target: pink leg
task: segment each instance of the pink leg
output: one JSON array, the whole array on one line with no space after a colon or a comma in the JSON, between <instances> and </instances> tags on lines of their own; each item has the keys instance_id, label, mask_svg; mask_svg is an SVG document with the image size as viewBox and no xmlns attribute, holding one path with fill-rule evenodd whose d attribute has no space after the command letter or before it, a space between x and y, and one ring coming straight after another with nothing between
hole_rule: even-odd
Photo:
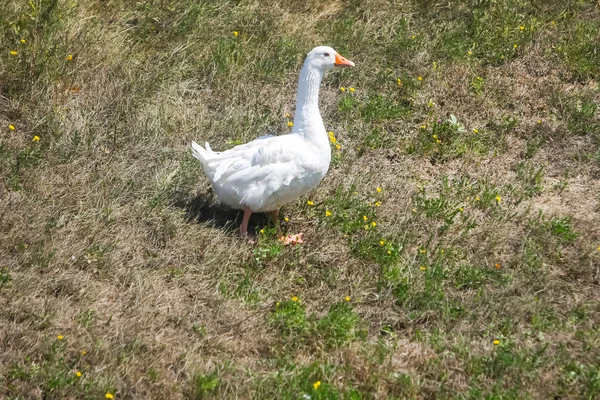
<instances>
[{"instance_id":1,"label":"pink leg","mask_svg":"<svg viewBox=\"0 0 600 400\"><path fill-rule=\"evenodd\" d=\"M244 214L242 223L240 227L240 232L241 236L245 237L249 236L247 232L249 219L252 213L252 212L249 208L245 208L244 210Z\"/></svg>"}]
</instances>

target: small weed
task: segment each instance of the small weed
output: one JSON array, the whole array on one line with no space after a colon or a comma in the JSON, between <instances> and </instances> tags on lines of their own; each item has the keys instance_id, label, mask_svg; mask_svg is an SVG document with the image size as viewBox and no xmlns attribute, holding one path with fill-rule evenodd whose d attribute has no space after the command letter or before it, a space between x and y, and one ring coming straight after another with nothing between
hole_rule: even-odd
<instances>
[{"instance_id":1,"label":"small weed","mask_svg":"<svg viewBox=\"0 0 600 400\"><path fill-rule=\"evenodd\" d=\"M274 259L281 254L284 249L282 244L277 237L277 230L274 228L266 228L258 229L258 245L252 250L255 261L258 265L262 265L270 260Z\"/></svg>"},{"instance_id":2,"label":"small weed","mask_svg":"<svg viewBox=\"0 0 600 400\"><path fill-rule=\"evenodd\" d=\"M200 337L206 337L207 333L207 329L205 325L194 323L192 326L192 330Z\"/></svg>"},{"instance_id":3,"label":"small weed","mask_svg":"<svg viewBox=\"0 0 600 400\"><path fill-rule=\"evenodd\" d=\"M11 282L12 278L9 272L6 268L2 268L1 270L0 268L0 287L7 285Z\"/></svg>"},{"instance_id":4,"label":"small weed","mask_svg":"<svg viewBox=\"0 0 600 400\"><path fill-rule=\"evenodd\" d=\"M392 135L385 130L385 128L375 128L369 133L363 137L360 146L367 149L384 149L392 147L394 140Z\"/></svg>"},{"instance_id":5,"label":"small weed","mask_svg":"<svg viewBox=\"0 0 600 400\"><path fill-rule=\"evenodd\" d=\"M559 194L568 186L569 178L569 172L567 169L562 176L562 177L558 182L554 184L553 188L557 190Z\"/></svg>"},{"instance_id":6,"label":"small weed","mask_svg":"<svg viewBox=\"0 0 600 400\"><path fill-rule=\"evenodd\" d=\"M570 216L564 218L554 218L547 222L545 225L551 234L558 238L562 241L566 243L572 243L580 235L572 229L572 224Z\"/></svg>"},{"instance_id":7,"label":"small weed","mask_svg":"<svg viewBox=\"0 0 600 400\"><path fill-rule=\"evenodd\" d=\"M219 285L219 292L224 296L231 298L242 299L247 303L251 305L259 304L263 296L260 289L255 287L253 284L253 280L250 271L247 271L237 282L229 276L227 280L222 281Z\"/></svg>"},{"instance_id":8,"label":"small weed","mask_svg":"<svg viewBox=\"0 0 600 400\"><path fill-rule=\"evenodd\" d=\"M199 400L205 399L206 397L215 393L218 389L219 385L219 381L217 372L213 372L206 374L199 374L194 377L193 388L193 398Z\"/></svg>"},{"instance_id":9,"label":"small weed","mask_svg":"<svg viewBox=\"0 0 600 400\"><path fill-rule=\"evenodd\" d=\"M530 159L534 157L537 152L545 143L545 138L542 136L534 136L527 141L526 148L524 152L524 156L526 159Z\"/></svg>"},{"instance_id":10,"label":"small weed","mask_svg":"<svg viewBox=\"0 0 600 400\"><path fill-rule=\"evenodd\" d=\"M566 107L568 122L568 128L573 134L581 136L589 135L593 135L595 136L600 135L600 124L595 119L596 112L598 108L596 102L591 99L583 98L578 98L570 101Z\"/></svg>"},{"instance_id":11,"label":"small weed","mask_svg":"<svg viewBox=\"0 0 600 400\"><path fill-rule=\"evenodd\" d=\"M474 93L478 96L482 94L485 83L485 81L482 77L478 76L477 76L472 79L470 86Z\"/></svg>"},{"instance_id":12,"label":"small weed","mask_svg":"<svg viewBox=\"0 0 600 400\"><path fill-rule=\"evenodd\" d=\"M307 330L309 325L306 314L305 307L297 297L292 298L294 299L276 303L274 310L273 310L268 317L268 321L270 325L281 332L285 336L298 336L304 334Z\"/></svg>"},{"instance_id":13,"label":"small weed","mask_svg":"<svg viewBox=\"0 0 600 400\"><path fill-rule=\"evenodd\" d=\"M339 346L348 342L352 341L357 337L365 338L365 332L359 330L357 326L360 320L358 316L354 312L348 301L342 301L331 306L327 315L315 323L317 334L324 338L325 342L331 346Z\"/></svg>"},{"instance_id":14,"label":"small weed","mask_svg":"<svg viewBox=\"0 0 600 400\"><path fill-rule=\"evenodd\" d=\"M78 318L79 322L80 325L85 328L89 328L92 323L94 322L95 318L95 311L90 309L89 309L79 314Z\"/></svg>"},{"instance_id":15,"label":"small weed","mask_svg":"<svg viewBox=\"0 0 600 400\"><path fill-rule=\"evenodd\" d=\"M523 193L526 198L530 198L541 194L543 190L542 182L544 177L544 166L537 167L531 163L525 162L520 162L516 167L517 178L521 183L523 189Z\"/></svg>"}]
</instances>

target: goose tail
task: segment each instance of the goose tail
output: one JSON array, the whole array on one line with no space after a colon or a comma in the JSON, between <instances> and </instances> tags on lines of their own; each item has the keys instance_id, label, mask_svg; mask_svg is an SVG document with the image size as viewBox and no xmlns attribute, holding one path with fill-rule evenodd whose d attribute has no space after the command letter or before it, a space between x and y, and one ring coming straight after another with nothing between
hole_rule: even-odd
<instances>
[{"instance_id":1,"label":"goose tail","mask_svg":"<svg viewBox=\"0 0 600 400\"><path fill-rule=\"evenodd\" d=\"M205 148L203 148L198 144L194 141L191 142L192 155L201 162L205 167L206 165L209 157L212 152L212 150L209 145L207 141L205 144Z\"/></svg>"},{"instance_id":2,"label":"goose tail","mask_svg":"<svg viewBox=\"0 0 600 400\"><path fill-rule=\"evenodd\" d=\"M215 182L214 181L214 166L209 165L210 160L213 158L214 153L207 141L205 144L205 148L202 147L197 143L192 140L191 145L192 155L201 162L205 173L211 183Z\"/></svg>"}]
</instances>

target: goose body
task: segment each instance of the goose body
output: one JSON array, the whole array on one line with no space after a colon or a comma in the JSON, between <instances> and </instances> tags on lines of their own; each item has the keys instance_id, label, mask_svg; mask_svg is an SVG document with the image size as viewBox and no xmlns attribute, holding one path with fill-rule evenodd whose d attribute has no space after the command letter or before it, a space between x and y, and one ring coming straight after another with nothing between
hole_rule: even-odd
<instances>
[{"instance_id":1,"label":"goose body","mask_svg":"<svg viewBox=\"0 0 600 400\"><path fill-rule=\"evenodd\" d=\"M328 171L331 158L331 151L327 134L319 111L318 102L319 88L325 71L336 66L351 66L355 64L342 57L330 47L320 46L308 53L300 74L297 96L297 102L293 128L290 134L278 136L262 136L252 141L221 152L214 152L207 142L204 148L192 141L192 153L200 162L220 201L233 208L244 210L244 220L240 232L246 235L247 223L252 212L273 212L276 217L281 206L306 194L318 186Z\"/></svg>"},{"instance_id":2,"label":"goose body","mask_svg":"<svg viewBox=\"0 0 600 400\"><path fill-rule=\"evenodd\" d=\"M192 146L194 156L202 161L205 172L220 201L235 209L249 208L252 212L271 212L316 188L326 174L329 167L331 155L329 145L325 148L306 141L297 135L290 134L281 136L265 136L223 152L213 152L206 142L206 150L194 142Z\"/></svg>"}]
</instances>

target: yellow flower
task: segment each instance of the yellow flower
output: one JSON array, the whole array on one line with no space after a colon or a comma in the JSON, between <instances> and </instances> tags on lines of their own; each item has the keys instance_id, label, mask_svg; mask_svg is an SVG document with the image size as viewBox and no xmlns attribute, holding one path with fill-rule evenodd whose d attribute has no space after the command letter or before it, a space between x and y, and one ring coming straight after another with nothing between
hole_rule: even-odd
<instances>
[{"instance_id":1,"label":"yellow flower","mask_svg":"<svg viewBox=\"0 0 600 400\"><path fill-rule=\"evenodd\" d=\"M525 26L522 25L519 27L521 31L524 31L526 29Z\"/></svg>"},{"instance_id":2,"label":"yellow flower","mask_svg":"<svg viewBox=\"0 0 600 400\"><path fill-rule=\"evenodd\" d=\"M499 345L500 344L500 340L496 339L493 341L494 346L495 345Z\"/></svg>"},{"instance_id":3,"label":"yellow flower","mask_svg":"<svg viewBox=\"0 0 600 400\"><path fill-rule=\"evenodd\" d=\"M239 33L238 31L234 31L233 34L235 37L238 37Z\"/></svg>"},{"instance_id":4,"label":"yellow flower","mask_svg":"<svg viewBox=\"0 0 600 400\"><path fill-rule=\"evenodd\" d=\"M420 76L416 79L418 79L418 81L422 81L424 79Z\"/></svg>"},{"instance_id":5,"label":"yellow flower","mask_svg":"<svg viewBox=\"0 0 600 400\"><path fill-rule=\"evenodd\" d=\"M308 199L307 204L310 206L314 206L315 203L313 201L309 200Z\"/></svg>"},{"instance_id":6,"label":"yellow flower","mask_svg":"<svg viewBox=\"0 0 600 400\"><path fill-rule=\"evenodd\" d=\"M600 251L600 246L599 247L598 245L597 250Z\"/></svg>"},{"instance_id":7,"label":"yellow flower","mask_svg":"<svg viewBox=\"0 0 600 400\"><path fill-rule=\"evenodd\" d=\"M421 129L425 130L423 129L426 129L426 125L423 125L422 124Z\"/></svg>"},{"instance_id":8,"label":"yellow flower","mask_svg":"<svg viewBox=\"0 0 600 400\"><path fill-rule=\"evenodd\" d=\"M437 139L436 142L437 143L441 143L441 140Z\"/></svg>"},{"instance_id":9,"label":"yellow flower","mask_svg":"<svg viewBox=\"0 0 600 400\"><path fill-rule=\"evenodd\" d=\"M377 226L376 222L373 221L371 224L374 228L375 227Z\"/></svg>"},{"instance_id":10,"label":"yellow flower","mask_svg":"<svg viewBox=\"0 0 600 400\"><path fill-rule=\"evenodd\" d=\"M87 351L86 350L82 350L80 353L82 354L80 355L86 355L87 353Z\"/></svg>"},{"instance_id":11,"label":"yellow flower","mask_svg":"<svg viewBox=\"0 0 600 400\"><path fill-rule=\"evenodd\" d=\"M264 234L264 228L262 229L260 229L259 233L262 234Z\"/></svg>"},{"instance_id":12,"label":"yellow flower","mask_svg":"<svg viewBox=\"0 0 600 400\"><path fill-rule=\"evenodd\" d=\"M441 253L444 253L446 251L443 249L441 249Z\"/></svg>"},{"instance_id":13,"label":"yellow flower","mask_svg":"<svg viewBox=\"0 0 600 400\"><path fill-rule=\"evenodd\" d=\"M40 137L36 135L36 136L33 137L32 140L34 142L40 141Z\"/></svg>"},{"instance_id":14,"label":"yellow flower","mask_svg":"<svg viewBox=\"0 0 600 400\"><path fill-rule=\"evenodd\" d=\"M112 399L115 397L110 393L106 393L105 396L106 399Z\"/></svg>"},{"instance_id":15,"label":"yellow flower","mask_svg":"<svg viewBox=\"0 0 600 400\"><path fill-rule=\"evenodd\" d=\"M26 43L26 39L23 38L21 39L20 40L21 43Z\"/></svg>"},{"instance_id":16,"label":"yellow flower","mask_svg":"<svg viewBox=\"0 0 600 400\"><path fill-rule=\"evenodd\" d=\"M290 118L291 115L288 113L287 114L286 112L285 117Z\"/></svg>"},{"instance_id":17,"label":"yellow flower","mask_svg":"<svg viewBox=\"0 0 600 400\"><path fill-rule=\"evenodd\" d=\"M9 123L8 128L11 130L15 130L16 129L14 125L10 124Z\"/></svg>"},{"instance_id":18,"label":"yellow flower","mask_svg":"<svg viewBox=\"0 0 600 400\"><path fill-rule=\"evenodd\" d=\"M341 148L342 147L338 144L335 145L335 146L337 150L340 150Z\"/></svg>"},{"instance_id":19,"label":"yellow flower","mask_svg":"<svg viewBox=\"0 0 600 400\"><path fill-rule=\"evenodd\" d=\"M476 201L480 201L480 197L479 199L478 195L475 199Z\"/></svg>"},{"instance_id":20,"label":"yellow flower","mask_svg":"<svg viewBox=\"0 0 600 400\"><path fill-rule=\"evenodd\" d=\"M468 51L468 55L472 55L472 51Z\"/></svg>"},{"instance_id":21,"label":"yellow flower","mask_svg":"<svg viewBox=\"0 0 600 400\"><path fill-rule=\"evenodd\" d=\"M427 268L425 266L421 265L420 268L421 271L426 271Z\"/></svg>"},{"instance_id":22,"label":"yellow flower","mask_svg":"<svg viewBox=\"0 0 600 400\"><path fill-rule=\"evenodd\" d=\"M391 255L391 250L388 250L387 253L389 255Z\"/></svg>"},{"instance_id":23,"label":"yellow flower","mask_svg":"<svg viewBox=\"0 0 600 400\"><path fill-rule=\"evenodd\" d=\"M368 220L368 218L365 214L365 216L363 216L363 220L366 221Z\"/></svg>"},{"instance_id":24,"label":"yellow flower","mask_svg":"<svg viewBox=\"0 0 600 400\"><path fill-rule=\"evenodd\" d=\"M66 58L67 61L71 61L73 59L73 55L71 54L69 54Z\"/></svg>"},{"instance_id":25,"label":"yellow flower","mask_svg":"<svg viewBox=\"0 0 600 400\"><path fill-rule=\"evenodd\" d=\"M326 216L328 217L332 216L332 214L328 209L325 213Z\"/></svg>"},{"instance_id":26,"label":"yellow flower","mask_svg":"<svg viewBox=\"0 0 600 400\"><path fill-rule=\"evenodd\" d=\"M479 132L478 129L474 128L476 129L473 129L474 134L475 133L478 133Z\"/></svg>"},{"instance_id":27,"label":"yellow flower","mask_svg":"<svg viewBox=\"0 0 600 400\"><path fill-rule=\"evenodd\" d=\"M340 91L345 92L346 88L345 90L345 87L340 87Z\"/></svg>"},{"instance_id":28,"label":"yellow flower","mask_svg":"<svg viewBox=\"0 0 600 400\"><path fill-rule=\"evenodd\" d=\"M514 50L515 49L519 46L515 43L514 45L513 45Z\"/></svg>"},{"instance_id":29,"label":"yellow flower","mask_svg":"<svg viewBox=\"0 0 600 400\"><path fill-rule=\"evenodd\" d=\"M426 253L427 250L425 249L420 249L419 252L422 253Z\"/></svg>"},{"instance_id":30,"label":"yellow flower","mask_svg":"<svg viewBox=\"0 0 600 400\"><path fill-rule=\"evenodd\" d=\"M59 335L58 334L57 339L60 340L64 339L64 336L63 335Z\"/></svg>"},{"instance_id":31,"label":"yellow flower","mask_svg":"<svg viewBox=\"0 0 600 400\"><path fill-rule=\"evenodd\" d=\"M377 187L376 190L379 194L380 193L382 192L382 188L381 187Z\"/></svg>"},{"instance_id":32,"label":"yellow flower","mask_svg":"<svg viewBox=\"0 0 600 400\"><path fill-rule=\"evenodd\" d=\"M353 93L355 90L352 86L351 88L350 86L349 91Z\"/></svg>"},{"instance_id":33,"label":"yellow flower","mask_svg":"<svg viewBox=\"0 0 600 400\"><path fill-rule=\"evenodd\" d=\"M367 224L364 225L364 230L368 230L369 229L369 225Z\"/></svg>"},{"instance_id":34,"label":"yellow flower","mask_svg":"<svg viewBox=\"0 0 600 400\"><path fill-rule=\"evenodd\" d=\"M411 39L415 39L415 35L413 35L412 34Z\"/></svg>"},{"instance_id":35,"label":"yellow flower","mask_svg":"<svg viewBox=\"0 0 600 400\"><path fill-rule=\"evenodd\" d=\"M435 133L432 137L435 139L438 139L437 133L436 135Z\"/></svg>"},{"instance_id":36,"label":"yellow flower","mask_svg":"<svg viewBox=\"0 0 600 400\"><path fill-rule=\"evenodd\" d=\"M287 222L289 222L289 218L288 217L284 217L284 221Z\"/></svg>"},{"instance_id":37,"label":"yellow flower","mask_svg":"<svg viewBox=\"0 0 600 400\"><path fill-rule=\"evenodd\" d=\"M379 244L382 246L385 245L385 241L384 240L380 240Z\"/></svg>"},{"instance_id":38,"label":"yellow flower","mask_svg":"<svg viewBox=\"0 0 600 400\"><path fill-rule=\"evenodd\" d=\"M351 299L351 297L350 296L346 296L345 299L345 301L349 302Z\"/></svg>"},{"instance_id":39,"label":"yellow flower","mask_svg":"<svg viewBox=\"0 0 600 400\"><path fill-rule=\"evenodd\" d=\"M377 207L381 206L382 203L379 201L377 201L373 204Z\"/></svg>"},{"instance_id":40,"label":"yellow flower","mask_svg":"<svg viewBox=\"0 0 600 400\"><path fill-rule=\"evenodd\" d=\"M397 78L397 85L401 86L402 84L402 82L400 78Z\"/></svg>"},{"instance_id":41,"label":"yellow flower","mask_svg":"<svg viewBox=\"0 0 600 400\"><path fill-rule=\"evenodd\" d=\"M292 296L294 297L291 297L291 300L294 302L296 302L300 299L296 296Z\"/></svg>"},{"instance_id":42,"label":"yellow flower","mask_svg":"<svg viewBox=\"0 0 600 400\"><path fill-rule=\"evenodd\" d=\"M540 120L542 119L538 119L537 122L539 124L541 124L542 121Z\"/></svg>"},{"instance_id":43,"label":"yellow flower","mask_svg":"<svg viewBox=\"0 0 600 400\"><path fill-rule=\"evenodd\" d=\"M495 197L496 200L499 204L501 201L501 195L500 197L499 195Z\"/></svg>"},{"instance_id":44,"label":"yellow flower","mask_svg":"<svg viewBox=\"0 0 600 400\"><path fill-rule=\"evenodd\" d=\"M316 390L320 387L321 383L320 381L316 381L313 385L314 389Z\"/></svg>"},{"instance_id":45,"label":"yellow flower","mask_svg":"<svg viewBox=\"0 0 600 400\"><path fill-rule=\"evenodd\" d=\"M461 212L463 212L463 207L459 207L459 209L457 209Z\"/></svg>"},{"instance_id":46,"label":"yellow flower","mask_svg":"<svg viewBox=\"0 0 600 400\"><path fill-rule=\"evenodd\" d=\"M287 123L288 127L293 127L294 124L292 123L294 122L288 121Z\"/></svg>"},{"instance_id":47,"label":"yellow flower","mask_svg":"<svg viewBox=\"0 0 600 400\"><path fill-rule=\"evenodd\" d=\"M13 56L18 54L18 52L14 50L11 50L10 52L11 56L12 54Z\"/></svg>"},{"instance_id":48,"label":"yellow flower","mask_svg":"<svg viewBox=\"0 0 600 400\"><path fill-rule=\"evenodd\" d=\"M81 377L82 375L83 374L79 371L76 371L75 374L77 377Z\"/></svg>"}]
</instances>

